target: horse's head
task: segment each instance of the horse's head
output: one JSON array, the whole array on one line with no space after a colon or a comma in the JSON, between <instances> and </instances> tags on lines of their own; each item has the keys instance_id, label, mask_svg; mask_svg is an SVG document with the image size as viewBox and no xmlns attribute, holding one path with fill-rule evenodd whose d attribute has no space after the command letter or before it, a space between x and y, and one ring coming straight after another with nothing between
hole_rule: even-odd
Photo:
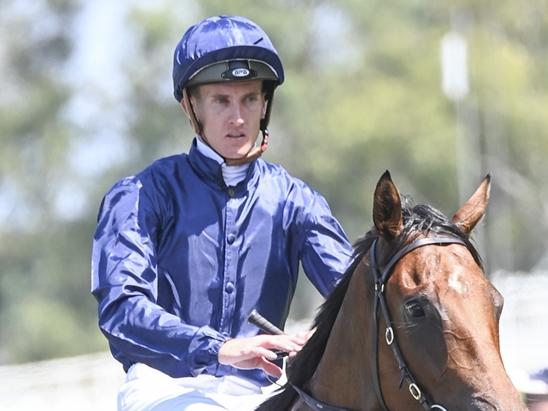
<instances>
[{"instance_id":1,"label":"horse's head","mask_svg":"<svg viewBox=\"0 0 548 411\"><path fill-rule=\"evenodd\" d=\"M489 197L490 179L486 177L471 198L449 219L430 206L409 206L399 193L387 171L378 182L374 197L373 216L377 238L374 253L369 262L370 267L378 273L388 270L384 296L395 337L395 344L399 346L406 369L402 375L392 349L382 340L379 344L380 376L383 396L389 409L421 409L420 405L406 392L406 406L401 403L402 392L395 381L408 370L411 377L405 384L416 382L422 389L422 397L449 410L524 410L516 390L508 378L501 359L499 347L499 320L504 300L485 275L478 255L469 240L470 233L485 213ZM432 238L448 238L448 243L417 243L417 240ZM381 331L383 335L386 318L381 316ZM397 253L407 246L409 251Z\"/></svg>"},{"instance_id":2,"label":"horse's head","mask_svg":"<svg viewBox=\"0 0 548 411\"><path fill-rule=\"evenodd\" d=\"M500 356L498 326L503 303L502 297L485 276L479 255L469 240L470 233L484 214L488 202L490 181L487 177L472 196L451 219L428 205L411 206L407 200L401 197L387 171L378 182L374 197L373 217L375 228L357 243L353 262L337 287L322 306L314 324L317 330L288 368L289 384L259 409L264 410L296 410L313 409L383 411L439 410L456 411L525 411L518 393L507 376Z\"/></svg>"}]
</instances>

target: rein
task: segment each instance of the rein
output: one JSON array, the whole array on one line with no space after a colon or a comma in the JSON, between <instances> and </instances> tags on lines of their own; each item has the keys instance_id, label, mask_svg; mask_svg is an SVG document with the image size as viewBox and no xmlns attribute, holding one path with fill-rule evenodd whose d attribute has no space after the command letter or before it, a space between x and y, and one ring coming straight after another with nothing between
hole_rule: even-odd
<instances>
[{"instance_id":1,"label":"rein","mask_svg":"<svg viewBox=\"0 0 548 411\"><path fill-rule=\"evenodd\" d=\"M408 382L408 389L412 397L426 410L435 410L448 411L444 407L438 404L432 404L425 393L421 389L406 363L401 351L395 335L385 293L385 286L391 275L394 267L399 260L408 253L418 248L428 245L459 244L467 245L457 237L441 236L429 238L422 238L414 241L401 248L393 255L385 266L381 268L378 264L376 258L377 240L375 239L370 249L370 259L371 265L375 278L374 321L373 344L373 373L374 389L378 400L381 406L384 411L389 411L384 400L380 384L379 367L378 337L379 335L379 317L382 313L386 328L385 333L385 338L386 344L390 347L398 365L401 374L399 386L401 388L405 380Z\"/></svg>"}]
</instances>

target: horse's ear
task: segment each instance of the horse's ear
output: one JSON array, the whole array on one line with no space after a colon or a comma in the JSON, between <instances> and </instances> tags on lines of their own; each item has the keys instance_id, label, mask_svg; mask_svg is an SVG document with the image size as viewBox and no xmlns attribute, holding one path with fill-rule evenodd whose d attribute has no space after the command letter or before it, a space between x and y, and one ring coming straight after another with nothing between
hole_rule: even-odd
<instances>
[{"instance_id":1,"label":"horse's ear","mask_svg":"<svg viewBox=\"0 0 548 411\"><path fill-rule=\"evenodd\" d=\"M398 236L403 231L403 222L401 204L401 199L398 191L391 178L389 171L386 171L379 180L376 187L374 195L373 216L374 224L378 233L389 240Z\"/></svg>"},{"instance_id":2,"label":"horse's ear","mask_svg":"<svg viewBox=\"0 0 548 411\"><path fill-rule=\"evenodd\" d=\"M489 173L483 180L478 188L475 192L460 208L453 217L452 220L459 228L464 233L468 236L482 217L484 216L489 199L490 189L490 182L491 178Z\"/></svg>"}]
</instances>

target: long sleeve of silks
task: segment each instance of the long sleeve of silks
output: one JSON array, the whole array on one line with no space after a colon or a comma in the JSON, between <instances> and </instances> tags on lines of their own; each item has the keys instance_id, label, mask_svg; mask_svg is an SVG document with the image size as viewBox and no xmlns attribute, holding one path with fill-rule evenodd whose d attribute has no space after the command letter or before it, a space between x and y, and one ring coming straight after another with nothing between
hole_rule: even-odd
<instances>
[{"instance_id":1,"label":"long sleeve of silks","mask_svg":"<svg viewBox=\"0 0 548 411\"><path fill-rule=\"evenodd\" d=\"M306 274L319 292L325 297L333 290L350 264L353 251L352 247L339 223L333 215L325 199L318 193L312 191L311 196L307 203L308 207L303 211L304 215L303 231L304 239L302 255L302 264Z\"/></svg>"},{"instance_id":2,"label":"long sleeve of silks","mask_svg":"<svg viewBox=\"0 0 548 411\"><path fill-rule=\"evenodd\" d=\"M119 356L125 357L125 362L140 362L153 366L174 377L196 375L205 372L213 374L218 366L217 353L226 337L207 325L199 327L184 323L179 317L168 312L158 304L158 273L157 260L158 238L161 232L166 206L159 198L155 198L146 192L141 181L134 177L129 177L116 184L104 198L99 212L97 228L94 237L92 255L92 281L91 290L98 302L99 326L108 339L110 345L116 347Z\"/></svg>"}]
</instances>

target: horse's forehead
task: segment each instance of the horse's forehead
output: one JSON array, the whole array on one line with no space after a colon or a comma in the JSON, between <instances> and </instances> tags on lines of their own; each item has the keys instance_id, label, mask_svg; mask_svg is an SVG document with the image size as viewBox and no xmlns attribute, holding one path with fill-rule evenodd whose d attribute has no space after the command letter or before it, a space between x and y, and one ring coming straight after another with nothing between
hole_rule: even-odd
<instances>
[{"instance_id":1,"label":"horse's forehead","mask_svg":"<svg viewBox=\"0 0 548 411\"><path fill-rule=\"evenodd\" d=\"M406 286L411 288L435 281L443 281L447 287L460 294L465 294L469 289L471 279L481 275L481 270L475 261L470 251L461 245L455 244L450 245L421 247L409 253L402 258L398 266L400 273L399 278Z\"/></svg>"},{"instance_id":2,"label":"horse's forehead","mask_svg":"<svg viewBox=\"0 0 548 411\"><path fill-rule=\"evenodd\" d=\"M449 244L447 245L432 245L417 248L402 258L407 265L411 265L421 269L446 269L452 267L459 267L464 270L473 267L475 272L479 268L470 251L464 246L460 244Z\"/></svg>"}]
</instances>

